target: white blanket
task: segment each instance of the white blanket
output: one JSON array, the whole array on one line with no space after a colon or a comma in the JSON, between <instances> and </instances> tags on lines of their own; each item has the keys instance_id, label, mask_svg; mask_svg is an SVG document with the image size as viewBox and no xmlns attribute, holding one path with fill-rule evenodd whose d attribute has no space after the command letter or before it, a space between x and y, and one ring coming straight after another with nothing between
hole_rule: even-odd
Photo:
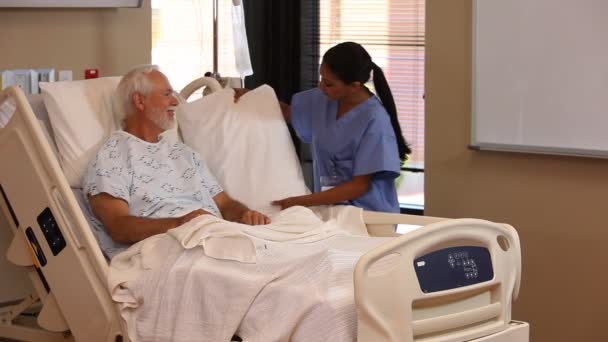
<instances>
[{"instance_id":1,"label":"white blanket","mask_svg":"<svg viewBox=\"0 0 608 342\"><path fill-rule=\"evenodd\" d=\"M353 268L360 256L388 239L368 237L361 216L361 210L353 207L335 207L329 211L315 214L304 207L292 207L273 217L273 223L265 226L250 226L224 221L208 215L202 216L167 233L151 237L134 245L125 252L112 259L108 280L112 298L121 304L121 313L129 329L129 336L132 341L229 341L235 332L246 341L352 341L356 339L356 316L353 291Z\"/></svg>"}]
</instances>

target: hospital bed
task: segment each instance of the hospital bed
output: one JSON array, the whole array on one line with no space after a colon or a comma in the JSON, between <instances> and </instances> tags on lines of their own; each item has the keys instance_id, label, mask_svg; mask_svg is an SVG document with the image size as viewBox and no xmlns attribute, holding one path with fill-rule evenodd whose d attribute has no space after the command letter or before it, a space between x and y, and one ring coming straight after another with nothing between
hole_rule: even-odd
<instances>
[{"instance_id":1,"label":"hospital bed","mask_svg":"<svg viewBox=\"0 0 608 342\"><path fill-rule=\"evenodd\" d=\"M390 241L366 253L359 260L353 273L357 319L357 340L362 341L528 341L529 327L527 323L511 321L511 309L520 289L521 259L519 239L515 229L508 225L473 219L448 219L400 214L364 212L364 219L371 236L394 236ZM45 119L45 107L39 98L27 98L18 87L10 87L0 92L0 209L9 221L9 230L14 237L7 251L1 251L10 262L25 269L35 291L18 303L3 307L0 313L0 337L30 341L126 341L128 328L107 288L108 264L102 253L56 155L57 149L51 126ZM202 85L214 90L218 88L214 81L206 78L194 81L181 92L185 98ZM19 315L34 310L36 319L36 326L18 324ZM398 234L395 227L415 227L405 234ZM383 268L373 267L382 260Z\"/></svg>"}]
</instances>

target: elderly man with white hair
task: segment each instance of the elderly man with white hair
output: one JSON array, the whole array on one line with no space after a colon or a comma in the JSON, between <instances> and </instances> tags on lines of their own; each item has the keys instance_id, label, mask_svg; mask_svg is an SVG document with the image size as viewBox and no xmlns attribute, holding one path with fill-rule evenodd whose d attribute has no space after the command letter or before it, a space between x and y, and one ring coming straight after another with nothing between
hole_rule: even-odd
<instances>
[{"instance_id":1,"label":"elderly man with white hair","mask_svg":"<svg viewBox=\"0 0 608 342\"><path fill-rule=\"evenodd\" d=\"M122 251L131 244L181 225L200 215L214 215L232 221L253 225L266 224L270 222L269 218L259 212L251 210L227 195L196 152L182 143L172 143L160 135L175 124L175 107L178 103L175 93L166 77L155 65L134 68L122 78L117 88L117 95L123 108L124 117L123 130L115 131L102 146L83 180L83 188L88 198L90 207L96 218L93 225L104 254L109 258Z\"/></svg>"}]
</instances>

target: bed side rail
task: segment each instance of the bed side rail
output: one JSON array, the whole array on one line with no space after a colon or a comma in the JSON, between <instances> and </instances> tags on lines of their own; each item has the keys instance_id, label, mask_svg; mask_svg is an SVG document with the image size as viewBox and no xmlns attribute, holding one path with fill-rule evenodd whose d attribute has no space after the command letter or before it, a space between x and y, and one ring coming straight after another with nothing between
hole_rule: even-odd
<instances>
[{"instance_id":1,"label":"bed side rail","mask_svg":"<svg viewBox=\"0 0 608 342\"><path fill-rule=\"evenodd\" d=\"M356 266L354 274L355 298L357 309L359 341L464 341L502 331L507 328L511 318L511 303L518 295L521 271L521 259L519 238L512 226L475 219L453 219L432 223L406 234L363 255Z\"/></svg>"},{"instance_id":2,"label":"bed side rail","mask_svg":"<svg viewBox=\"0 0 608 342\"><path fill-rule=\"evenodd\" d=\"M400 225L404 225L409 226L410 230L414 229L415 227L422 226L441 221L446 220L445 218L426 216L403 214L368 211L363 211L363 219L371 236L385 237L398 236L402 235L395 230Z\"/></svg>"},{"instance_id":3,"label":"bed side rail","mask_svg":"<svg viewBox=\"0 0 608 342\"><path fill-rule=\"evenodd\" d=\"M108 266L65 178L47 140L22 91L16 87L10 87L0 92L0 107L4 120L0 128L0 159L2 163L0 170L0 184L2 188L1 206L10 223L10 228L14 238L7 252L7 258L15 264L29 270L36 292L43 304L42 310L38 316L38 325L50 331L68 331L76 340L113 341L121 334L122 329L117 307L112 301L105 285ZM8 115L12 105L14 112Z\"/></svg>"},{"instance_id":4,"label":"bed side rail","mask_svg":"<svg viewBox=\"0 0 608 342\"><path fill-rule=\"evenodd\" d=\"M184 87L178 94L186 101L194 92L203 87L206 87L212 92L218 91L222 89L221 85L215 78L211 77L201 77L194 80Z\"/></svg>"}]
</instances>

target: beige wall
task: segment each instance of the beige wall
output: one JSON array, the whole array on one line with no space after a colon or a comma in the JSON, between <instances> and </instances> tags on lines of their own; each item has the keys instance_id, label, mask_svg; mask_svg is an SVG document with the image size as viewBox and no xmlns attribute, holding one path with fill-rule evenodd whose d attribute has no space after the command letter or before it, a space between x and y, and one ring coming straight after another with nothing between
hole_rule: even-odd
<instances>
[{"instance_id":1,"label":"beige wall","mask_svg":"<svg viewBox=\"0 0 608 342\"><path fill-rule=\"evenodd\" d=\"M39 8L21 9L0 8L0 69L53 67L57 70L73 70L74 79L83 79L85 68L100 68L100 76L110 76L122 74L132 66L151 62L151 16L150 1L147 0L143 8L70 9L43 9Z\"/></svg>"},{"instance_id":2,"label":"beige wall","mask_svg":"<svg viewBox=\"0 0 608 342\"><path fill-rule=\"evenodd\" d=\"M608 341L608 273L608 252L606 247L608 237L608 160L493 152L477 152L469 150L471 118L471 0L427 0L427 7L425 203L425 214L434 216L483 218L512 224L519 231L523 252L523 268L522 291L514 307L514 318L531 322L532 341Z\"/></svg>"},{"instance_id":3,"label":"beige wall","mask_svg":"<svg viewBox=\"0 0 608 342\"><path fill-rule=\"evenodd\" d=\"M106 76L123 74L134 65L151 63L151 18L150 1L146 1L143 8L127 9L0 9L0 69L53 67L57 70L72 69L75 79L83 79L85 68L99 68L101 76ZM3 279L11 279L11 282L0 281L0 303L22 298L29 291L30 285L24 273L7 262L4 258L0 258L0 274ZM5 251L12 237L7 226L6 218L0 212L0 251Z\"/></svg>"}]
</instances>

